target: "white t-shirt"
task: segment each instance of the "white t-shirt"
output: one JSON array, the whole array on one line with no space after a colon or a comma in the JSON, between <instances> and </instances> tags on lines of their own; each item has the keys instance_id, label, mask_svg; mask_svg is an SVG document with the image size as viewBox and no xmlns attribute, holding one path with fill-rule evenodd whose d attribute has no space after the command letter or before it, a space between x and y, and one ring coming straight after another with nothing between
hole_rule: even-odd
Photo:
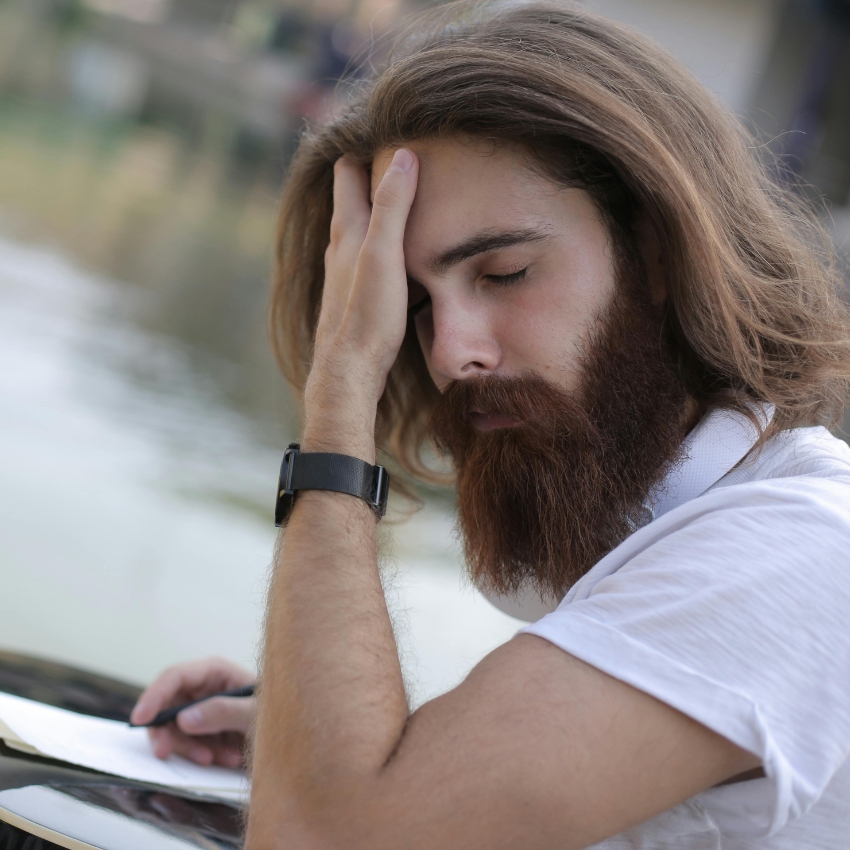
<instances>
[{"instance_id":1,"label":"white t-shirt","mask_svg":"<svg viewBox=\"0 0 850 850\"><path fill-rule=\"evenodd\" d=\"M850 847L850 460L850 448L821 428L796 429L776 436L754 457L747 457L756 435L744 417L717 411L704 419L687 439L687 457L653 497L655 518L595 565L570 591L557 608L522 631L538 635L608 674L658 698L762 758L767 777L711 789L622 834L594 846L598 850L842 850Z\"/></svg>"}]
</instances>

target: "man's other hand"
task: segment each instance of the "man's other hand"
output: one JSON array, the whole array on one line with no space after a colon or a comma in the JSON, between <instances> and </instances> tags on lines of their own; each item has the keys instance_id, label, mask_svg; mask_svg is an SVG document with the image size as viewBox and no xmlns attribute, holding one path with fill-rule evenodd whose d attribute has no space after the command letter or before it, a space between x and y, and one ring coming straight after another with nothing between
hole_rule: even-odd
<instances>
[{"instance_id":1,"label":"man's other hand","mask_svg":"<svg viewBox=\"0 0 850 850\"><path fill-rule=\"evenodd\" d=\"M150 727L148 731L155 755L164 760L174 752L202 765L218 764L229 768L242 765L245 738L253 722L255 710L255 698L220 697L207 700L178 713L176 721L161 727ZM254 674L225 659L210 658L173 666L164 671L141 695L131 715L132 722L138 724L150 722L162 710L212 694L251 684L256 679Z\"/></svg>"}]
</instances>

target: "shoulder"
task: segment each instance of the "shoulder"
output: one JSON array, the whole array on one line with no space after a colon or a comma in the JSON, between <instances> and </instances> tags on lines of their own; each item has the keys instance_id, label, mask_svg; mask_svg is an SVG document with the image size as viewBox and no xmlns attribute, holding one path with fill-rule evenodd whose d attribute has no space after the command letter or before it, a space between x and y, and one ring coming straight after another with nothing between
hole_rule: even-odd
<instances>
[{"instance_id":1,"label":"shoulder","mask_svg":"<svg viewBox=\"0 0 850 850\"><path fill-rule=\"evenodd\" d=\"M797 582L803 573L847 584L846 600L850 602L850 569L844 569L850 547L850 450L823 430L823 434L794 435L791 446L771 442L744 475L732 472L706 493L675 508L633 534L600 561L567 593L565 604L610 588L613 577L618 576L617 585L628 578L630 585L663 581L669 589L677 585L737 587L741 592L754 583L768 593Z\"/></svg>"},{"instance_id":2,"label":"shoulder","mask_svg":"<svg viewBox=\"0 0 850 850\"><path fill-rule=\"evenodd\" d=\"M836 568L843 564L844 554L850 550L850 467L843 469L813 454L786 462L781 470L777 464L773 474L739 484L719 486L660 519L652 533L646 549L628 560L640 563L669 563L680 571L688 563L695 569L703 568L722 572L733 563L738 574L776 573L784 568L797 569L808 563L817 571ZM792 466L796 474L786 474Z\"/></svg>"}]
</instances>

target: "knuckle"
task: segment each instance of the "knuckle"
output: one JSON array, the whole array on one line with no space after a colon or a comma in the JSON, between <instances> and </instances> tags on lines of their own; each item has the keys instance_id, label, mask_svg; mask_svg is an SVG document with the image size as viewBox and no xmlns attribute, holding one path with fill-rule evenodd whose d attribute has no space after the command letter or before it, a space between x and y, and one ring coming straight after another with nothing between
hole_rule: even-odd
<instances>
[{"instance_id":1,"label":"knuckle","mask_svg":"<svg viewBox=\"0 0 850 850\"><path fill-rule=\"evenodd\" d=\"M380 263L383 258L383 252L380 247L373 238L366 241L361 248L358 265L365 264L371 266Z\"/></svg>"},{"instance_id":2,"label":"knuckle","mask_svg":"<svg viewBox=\"0 0 850 850\"><path fill-rule=\"evenodd\" d=\"M338 215L334 215L331 220L329 232L330 240L330 245L338 245L342 240L345 234L346 229Z\"/></svg>"},{"instance_id":3,"label":"knuckle","mask_svg":"<svg viewBox=\"0 0 850 850\"><path fill-rule=\"evenodd\" d=\"M180 665L174 665L166 669L156 680L156 684L163 688L173 688L179 686L182 682L187 671L188 664L182 664Z\"/></svg>"},{"instance_id":4,"label":"knuckle","mask_svg":"<svg viewBox=\"0 0 850 850\"><path fill-rule=\"evenodd\" d=\"M241 704L244 700L237 698L231 698L223 697L209 701L211 705L211 711L214 717L219 720L227 720L241 716Z\"/></svg>"},{"instance_id":5,"label":"knuckle","mask_svg":"<svg viewBox=\"0 0 850 850\"><path fill-rule=\"evenodd\" d=\"M399 193L396 188L390 183L383 181L374 193L373 203L373 207L386 208L392 208L398 203L399 197Z\"/></svg>"},{"instance_id":6,"label":"knuckle","mask_svg":"<svg viewBox=\"0 0 850 850\"><path fill-rule=\"evenodd\" d=\"M213 724L220 730L242 731L252 715L253 706L245 704L254 701L234 698L221 698L210 701L210 712L207 718L208 723Z\"/></svg>"},{"instance_id":7,"label":"knuckle","mask_svg":"<svg viewBox=\"0 0 850 850\"><path fill-rule=\"evenodd\" d=\"M223 697L217 697L207 700L198 707L203 709L203 714L208 721L219 718L227 713L226 709L227 699Z\"/></svg>"}]
</instances>

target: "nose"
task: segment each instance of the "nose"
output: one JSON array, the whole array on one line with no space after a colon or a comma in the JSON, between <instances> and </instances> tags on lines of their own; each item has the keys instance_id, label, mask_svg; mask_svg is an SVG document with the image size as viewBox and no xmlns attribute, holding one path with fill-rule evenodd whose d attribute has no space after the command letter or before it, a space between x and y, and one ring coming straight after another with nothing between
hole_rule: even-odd
<instances>
[{"instance_id":1,"label":"nose","mask_svg":"<svg viewBox=\"0 0 850 850\"><path fill-rule=\"evenodd\" d=\"M486 311L481 304L465 304L459 299L444 300L434 299L428 316L422 316L418 328L420 342L430 373L436 385L440 388L450 381L494 373L500 365L502 353Z\"/></svg>"}]
</instances>

